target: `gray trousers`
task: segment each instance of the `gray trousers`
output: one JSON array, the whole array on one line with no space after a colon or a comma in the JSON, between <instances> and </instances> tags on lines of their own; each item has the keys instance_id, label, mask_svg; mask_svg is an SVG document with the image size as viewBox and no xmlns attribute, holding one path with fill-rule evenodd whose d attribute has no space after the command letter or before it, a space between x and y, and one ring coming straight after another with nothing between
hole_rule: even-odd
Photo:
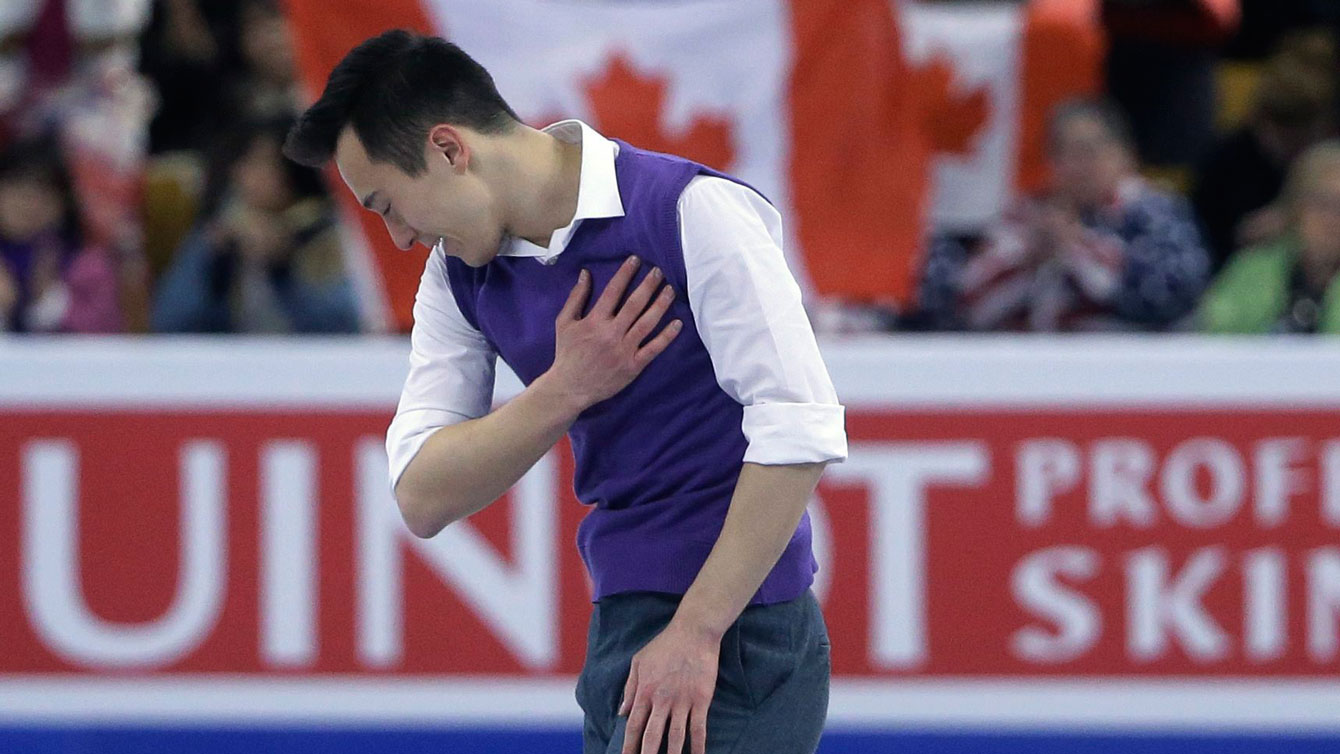
<instances>
[{"instance_id":1,"label":"gray trousers","mask_svg":"<svg viewBox=\"0 0 1340 754\"><path fill-rule=\"evenodd\" d=\"M827 713L831 667L829 638L820 608L811 590L789 602L747 607L723 636L716 687L707 720L707 754L811 754L816 750ZM633 656L663 630L675 613L680 596L646 591L608 596L595 604L590 623L586 660L577 682L576 699L584 711L583 754L620 753L627 719L616 714ZM684 752L690 751L686 737Z\"/></svg>"}]
</instances>

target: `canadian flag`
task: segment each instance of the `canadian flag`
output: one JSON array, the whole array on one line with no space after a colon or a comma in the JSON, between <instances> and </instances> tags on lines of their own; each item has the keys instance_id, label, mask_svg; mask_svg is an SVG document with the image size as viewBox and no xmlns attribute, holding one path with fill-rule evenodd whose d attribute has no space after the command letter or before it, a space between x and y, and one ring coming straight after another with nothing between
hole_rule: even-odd
<instances>
[{"instance_id":1,"label":"canadian flag","mask_svg":"<svg viewBox=\"0 0 1340 754\"><path fill-rule=\"evenodd\" d=\"M1094 0L1032 0L1026 4L966 2L939 3L905 2L899 15L903 52L917 80L921 128L927 133L933 157L926 187L931 196L928 221L936 230L971 233L999 215L1014 195L1039 189L1046 180L1045 146L1047 114L1061 100L1096 92L1100 87L1100 64L1106 48L1099 27L1099 4Z\"/></svg>"},{"instance_id":2,"label":"canadian flag","mask_svg":"<svg viewBox=\"0 0 1340 754\"><path fill-rule=\"evenodd\" d=\"M988 218L1018 186L1035 181L1041 146L1031 143L1046 110L1058 99L1098 87L1095 0L1045 0L952 18L933 7L878 0L769 0L557 3L540 0L287 0L297 40L299 58L309 90L319 93L330 70L357 42L390 28L408 28L449 38L486 66L516 112L534 127L572 116L644 148L676 153L737 175L762 190L787 218L789 263L808 296L901 305L914 290L923 240L932 223L956 227ZM368 296L392 330L407 331L423 259L395 250L377 220L339 192L367 242ZM1029 54L1036 39L1054 42L1046 50L1071 54L1039 68ZM1025 80L1032 74L1049 82L1039 89Z\"/></svg>"}]
</instances>

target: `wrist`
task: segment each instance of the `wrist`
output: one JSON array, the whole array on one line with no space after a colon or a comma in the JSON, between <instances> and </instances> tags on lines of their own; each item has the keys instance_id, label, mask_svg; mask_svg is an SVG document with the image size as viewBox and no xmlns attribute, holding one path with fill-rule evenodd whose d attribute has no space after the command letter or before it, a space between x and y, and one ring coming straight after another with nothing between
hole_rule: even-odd
<instances>
[{"instance_id":1,"label":"wrist","mask_svg":"<svg viewBox=\"0 0 1340 754\"><path fill-rule=\"evenodd\" d=\"M547 404L558 407L566 419L573 422L578 415L589 407L590 402L577 391L566 385L550 371L546 371L532 383L531 389L543 396Z\"/></svg>"},{"instance_id":2,"label":"wrist","mask_svg":"<svg viewBox=\"0 0 1340 754\"><path fill-rule=\"evenodd\" d=\"M669 627L699 640L708 642L717 646L722 640L725 632L729 627L729 623L724 625L707 612L696 607L691 602L681 601L680 605L670 622Z\"/></svg>"}]
</instances>

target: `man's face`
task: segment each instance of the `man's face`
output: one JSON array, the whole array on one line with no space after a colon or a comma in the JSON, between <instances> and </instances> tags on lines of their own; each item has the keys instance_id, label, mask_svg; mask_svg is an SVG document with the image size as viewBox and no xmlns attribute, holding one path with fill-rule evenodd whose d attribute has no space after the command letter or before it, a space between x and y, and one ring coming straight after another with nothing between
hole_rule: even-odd
<instances>
[{"instance_id":1,"label":"man's face","mask_svg":"<svg viewBox=\"0 0 1340 754\"><path fill-rule=\"evenodd\" d=\"M398 248L408 250L417 242L430 249L441 240L446 254L458 257L472 266L483 266L495 257L502 241L503 229L490 191L470 165L472 153L459 145L443 151L425 137L424 148L427 169L412 177L391 163L372 161L351 127L346 127L336 144L335 162L343 179L359 203L381 216L393 241ZM472 133L462 129L452 133L466 138Z\"/></svg>"},{"instance_id":2,"label":"man's face","mask_svg":"<svg viewBox=\"0 0 1340 754\"><path fill-rule=\"evenodd\" d=\"M1061 125L1053 137L1050 154L1056 190L1081 206L1094 207L1110 200L1118 185L1130 170L1130 158L1125 149L1106 129L1104 125L1095 118L1076 116Z\"/></svg>"}]
</instances>

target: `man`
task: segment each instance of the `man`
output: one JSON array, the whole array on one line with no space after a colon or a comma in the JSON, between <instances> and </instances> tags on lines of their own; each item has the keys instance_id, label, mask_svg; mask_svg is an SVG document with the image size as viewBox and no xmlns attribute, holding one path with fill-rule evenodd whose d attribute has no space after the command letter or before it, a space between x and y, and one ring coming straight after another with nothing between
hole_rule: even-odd
<instances>
[{"instance_id":1,"label":"man","mask_svg":"<svg viewBox=\"0 0 1340 754\"><path fill-rule=\"evenodd\" d=\"M660 751L807 752L815 750L826 713L830 662L827 632L810 587L814 569L806 504L827 462L846 458L843 415L782 255L780 217L764 198L741 183L693 163L606 139L576 120L537 130L524 126L498 93L488 73L453 44L396 30L360 44L334 69L323 93L292 131L285 151L305 165L334 159L346 184L364 206L382 215L389 233L402 250L420 242L431 249L415 302L410 373L387 437L393 494L413 533L426 538L495 501L567 432L574 452L576 496L594 508L581 524L578 544L596 590L586 662L578 682L586 753ZM495 361L499 354L527 385L521 394L490 413Z\"/></svg>"},{"instance_id":2,"label":"man","mask_svg":"<svg viewBox=\"0 0 1340 754\"><path fill-rule=\"evenodd\" d=\"M1172 329L1194 309L1207 281L1208 260L1191 207L1182 197L1156 187L1139 176L1129 129L1121 112L1105 100L1078 100L1063 103L1054 110L1049 121L1048 152L1052 182L1041 196L1024 197L994 222L972 248L953 238L935 238L928 253L921 284L921 306L924 324L941 329L1052 331L1152 331Z\"/></svg>"}]
</instances>

